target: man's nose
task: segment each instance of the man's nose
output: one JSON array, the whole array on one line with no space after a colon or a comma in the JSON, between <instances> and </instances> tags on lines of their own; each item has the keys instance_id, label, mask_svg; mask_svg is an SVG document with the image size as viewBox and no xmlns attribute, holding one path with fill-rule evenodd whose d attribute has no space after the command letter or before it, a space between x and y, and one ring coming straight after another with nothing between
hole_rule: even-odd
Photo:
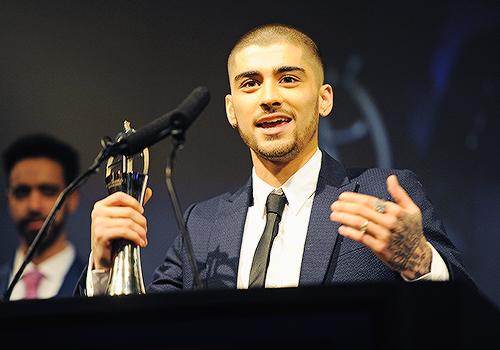
<instances>
[{"instance_id":1,"label":"man's nose","mask_svg":"<svg viewBox=\"0 0 500 350\"><path fill-rule=\"evenodd\" d=\"M43 196L40 192L36 190L32 190L28 198L28 204L31 211L36 211L37 213L41 209L43 201Z\"/></svg>"},{"instance_id":2,"label":"man's nose","mask_svg":"<svg viewBox=\"0 0 500 350\"><path fill-rule=\"evenodd\" d=\"M261 91L261 104L260 102L261 107L267 110L277 107L282 106L283 100L279 92L279 88L275 82L269 81L265 81L262 86Z\"/></svg>"}]
</instances>

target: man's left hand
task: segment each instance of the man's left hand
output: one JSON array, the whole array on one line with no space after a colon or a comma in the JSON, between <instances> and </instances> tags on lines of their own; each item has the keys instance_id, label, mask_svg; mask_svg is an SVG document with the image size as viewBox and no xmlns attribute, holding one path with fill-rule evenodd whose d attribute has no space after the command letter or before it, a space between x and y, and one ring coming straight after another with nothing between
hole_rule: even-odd
<instances>
[{"instance_id":1,"label":"man's left hand","mask_svg":"<svg viewBox=\"0 0 500 350\"><path fill-rule=\"evenodd\" d=\"M332 212L330 216L331 220L341 224L338 231L342 236L350 238L363 244L372 250L376 256L392 269L402 274L409 279L416 279L430 272L432 257L432 252L423 233L421 213L418 207L399 184L395 174L387 177L387 189L395 202L385 201L375 197L363 194L351 192L343 192L331 206Z\"/></svg>"}]
</instances>

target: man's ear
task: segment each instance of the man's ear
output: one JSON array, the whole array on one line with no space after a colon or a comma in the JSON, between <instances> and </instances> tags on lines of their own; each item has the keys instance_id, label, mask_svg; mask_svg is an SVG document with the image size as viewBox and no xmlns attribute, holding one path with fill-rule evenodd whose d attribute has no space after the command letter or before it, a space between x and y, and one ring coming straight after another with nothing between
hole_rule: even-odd
<instances>
[{"instance_id":1,"label":"man's ear","mask_svg":"<svg viewBox=\"0 0 500 350\"><path fill-rule=\"evenodd\" d=\"M326 116L332 111L334 104L334 92L332 86L328 84L324 84L320 89L319 100L319 114L322 116Z\"/></svg>"},{"instance_id":2,"label":"man's ear","mask_svg":"<svg viewBox=\"0 0 500 350\"><path fill-rule=\"evenodd\" d=\"M229 93L225 98L226 115L229 122L232 127L235 128L237 127L237 121L234 112L234 108L232 102L232 97Z\"/></svg>"},{"instance_id":3,"label":"man's ear","mask_svg":"<svg viewBox=\"0 0 500 350\"><path fill-rule=\"evenodd\" d=\"M74 213L77 209L79 204L80 198L80 193L79 191L75 191L67 198L66 202L67 208L69 213Z\"/></svg>"}]
</instances>

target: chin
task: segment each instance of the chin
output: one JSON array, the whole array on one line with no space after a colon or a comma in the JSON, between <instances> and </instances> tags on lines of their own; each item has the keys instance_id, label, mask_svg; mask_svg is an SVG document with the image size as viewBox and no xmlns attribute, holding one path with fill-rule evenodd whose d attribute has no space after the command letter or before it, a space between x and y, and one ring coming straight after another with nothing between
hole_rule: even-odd
<instances>
[{"instance_id":1,"label":"chin","mask_svg":"<svg viewBox=\"0 0 500 350\"><path fill-rule=\"evenodd\" d=\"M294 158L298 154L298 150L294 145L290 147L274 147L268 150L260 149L256 153L262 157L267 160L276 162L281 161L279 162L287 161Z\"/></svg>"}]
</instances>

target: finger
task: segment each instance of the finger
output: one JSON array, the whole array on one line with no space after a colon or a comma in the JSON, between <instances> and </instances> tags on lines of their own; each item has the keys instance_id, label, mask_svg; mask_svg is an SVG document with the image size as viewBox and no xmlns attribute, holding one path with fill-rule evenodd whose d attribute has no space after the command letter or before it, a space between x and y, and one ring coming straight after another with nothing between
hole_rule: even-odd
<instances>
[{"instance_id":1,"label":"finger","mask_svg":"<svg viewBox=\"0 0 500 350\"><path fill-rule=\"evenodd\" d=\"M116 219L108 223L101 223L101 227L97 227L95 236L97 241L105 243L110 242L116 239L125 239L131 241L137 245L144 247L147 245L147 240L146 236L147 230L145 227L138 224L128 219Z\"/></svg>"},{"instance_id":2,"label":"finger","mask_svg":"<svg viewBox=\"0 0 500 350\"><path fill-rule=\"evenodd\" d=\"M367 226L367 230L363 234L360 230L353 227L343 225L339 227L338 232L341 235L345 237L356 241L366 246L370 249L375 252L379 250L385 246L385 242L375 237L371 234L374 230L373 223L369 222Z\"/></svg>"},{"instance_id":3,"label":"finger","mask_svg":"<svg viewBox=\"0 0 500 350\"><path fill-rule=\"evenodd\" d=\"M380 213L387 212L393 203L384 200L374 196L370 195L363 194L351 192L344 192L339 196L338 201L342 202L346 202L355 203L359 205L363 205L370 210L373 210ZM378 202L382 202L383 206L383 210L378 209L374 207L380 203ZM333 206L331 210L334 210Z\"/></svg>"},{"instance_id":4,"label":"finger","mask_svg":"<svg viewBox=\"0 0 500 350\"><path fill-rule=\"evenodd\" d=\"M102 207L97 207L93 210L92 215L93 218L98 217L121 218L129 218L133 220L139 224L143 224L146 220L142 212L137 208L126 206L100 206Z\"/></svg>"},{"instance_id":5,"label":"finger","mask_svg":"<svg viewBox=\"0 0 500 350\"><path fill-rule=\"evenodd\" d=\"M396 176L392 175L387 178L387 187L389 192L395 201L397 203L403 208L412 212L419 211L418 207L409 196L405 190L400 186Z\"/></svg>"},{"instance_id":6,"label":"finger","mask_svg":"<svg viewBox=\"0 0 500 350\"><path fill-rule=\"evenodd\" d=\"M384 202L385 207L383 211L377 211L374 207L379 199L371 196L366 196L362 199L362 203L358 202L352 202L344 200L339 200L331 204L331 208L332 212L344 213L348 213L353 215L357 215L381 225L387 227L392 224L393 218L399 211L397 204L390 202Z\"/></svg>"},{"instance_id":7,"label":"finger","mask_svg":"<svg viewBox=\"0 0 500 350\"><path fill-rule=\"evenodd\" d=\"M362 230L362 229L366 230L365 224L368 220L364 217L359 215L352 214L347 212L333 211L330 215L330 219L335 222L351 227L357 230Z\"/></svg>"},{"instance_id":8,"label":"finger","mask_svg":"<svg viewBox=\"0 0 500 350\"><path fill-rule=\"evenodd\" d=\"M340 211L333 211L330 215L331 220L347 227L350 227L362 234L367 234L371 235L376 238L382 240L386 240L388 235L390 234L386 226L388 220L383 220L377 221L379 216L385 219L385 216L382 216L382 214L377 213L372 210L371 212L374 213L375 220L373 220L368 217L363 216Z\"/></svg>"},{"instance_id":9,"label":"finger","mask_svg":"<svg viewBox=\"0 0 500 350\"><path fill-rule=\"evenodd\" d=\"M343 192L339 195L338 200L352 202L369 206L377 200L378 198L373 196L354 192L346 191L344 192Z\"/></svg>"},{"instance_id":10,"label":"finger","mask_svg":"<svg viewBox=\"0 0 500 350\"><path fill-rule=\"evenodd\" d=\"M143 205L145 205L149 200L152 196L152 189L148 187L146 190L144 198L144 202Z\"/></svg>"},{"instance_id":11,"label":"finger","mask_svg":"<svg viewBox=\"0 0 500 350\"><path fill-rule=\"evenodd\" d=\"M112 194L108 196L102 200L96 203L96 206L106 206L110 207L115 206L122 206L129 207L133 208L143 214L144 209L136 199L130 195L120 191Z\"/></svg>"}]
</instances>

